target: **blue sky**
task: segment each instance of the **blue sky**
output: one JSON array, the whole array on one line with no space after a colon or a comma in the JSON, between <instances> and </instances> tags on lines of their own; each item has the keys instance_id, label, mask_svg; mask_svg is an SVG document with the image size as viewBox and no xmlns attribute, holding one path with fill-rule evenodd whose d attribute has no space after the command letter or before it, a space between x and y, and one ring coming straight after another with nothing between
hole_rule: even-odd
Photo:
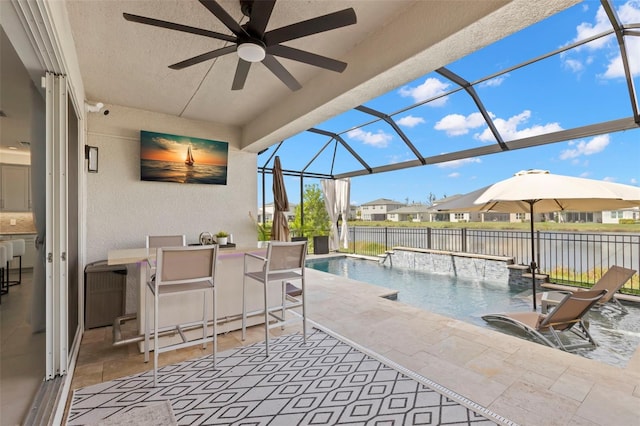
<instances>
[{"instance_id":1,"label":"blue sky","mask_svg":"<svg viewBox=\"0 0 640 426\"><path fill-rule=\"evenodd\" d=\"M632 116L632 111L615 36L608 36L481 83L474 87L505 141ZM427 202L431 193L438 198L471 191L509 177L523 169L544 169L554 173L635 185L640 185L640 129L448 162L352 178L351 204L360 204L380 198L387 198L402 202ZM588 0L453 63L446 67L466 80L473 82L559 48L612 28L598 0ZM496 143L471 98L462 90L392 116L423 156L427 157ZM380 121L346 132L354 127L375 120L372 116L352 110L317 125L321 129L339 133L371 167L412 160L416 158L390 126ZM312 162L314 155L329 141L328 137L304 132L287 140L279 150L283 169L299 170L308 165L307 171L325 173L331 170L334 148L338 154L333 166L334 174L361 169L361 165L339 145L333 142ZM387 114L392 114L427 99L450 92L457 86L437 73L431 73L363 104ZM637 96L640 85L640 36L626 36L626 40ZM624 23L640 23L640 0L613 2L619 17ZM285 177L290 202L299 203L299 178ZM266 201L271 202L271 180L268 176ZM272 149L258 158L258 164L263 165ZM305 184L320 183L313 179L305 179Z\"/></svg>"}]
</instances>

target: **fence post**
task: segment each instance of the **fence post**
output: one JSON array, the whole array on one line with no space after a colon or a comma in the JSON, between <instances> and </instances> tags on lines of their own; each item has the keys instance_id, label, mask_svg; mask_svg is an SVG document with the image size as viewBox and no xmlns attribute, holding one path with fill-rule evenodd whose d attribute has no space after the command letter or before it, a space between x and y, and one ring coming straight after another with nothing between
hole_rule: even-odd
<instances>
[{"instance_id":1,"label":"fence post","mask_svg":"<svg viewBox=\"0 0 640 426\"><path fill-rule=\"evenodd\" d=\"M432 235L431 233L432 229L431 227L427 227L427 249L431 249L432 247Z\"/></svg>"},{"instance_id":2,"label":"fence post","mask_svg":"<svg viewBox=\"0 0 640 426\"><path fill-rule=\"evenodd\" d=\"M385 251L389 250L388 245L388 227L385 227L384 230L384 239Z\"/></svg>"},{"instance_id":3,"label":"fence post","mask_svg":"<svg viewBox=\"0 0 640 426\"><path fill-rule=\"evenodd\" d=\"M356 226L355 226L350 229L352 235L351 236L351 241L353 245L353 254L357 253L356 252L356 239L355 241L356 235Z\"/></svg>"},{"instance_id":4,"label":"fence post","mask_svg":"<svg viewBox=\"0 0 640 426\"><path fill-rule=\"evenodd\" d=\"M537 272L541 271L540 270L541 263L540 262L541 255L540 250L541 252L540 239L540 230L537 230L536 233L536 263L538 270Z\"/></svg>"},{"instance_id":5,"label":"fence post","mask_svg":"<svg viewBox=\"0 0 640 426\"><path fill-rule=\"evenodd\" d=\"M465 228L461 228L461 252L466 253L467 251L467 229Z\"/></svg>"}]
</instances>

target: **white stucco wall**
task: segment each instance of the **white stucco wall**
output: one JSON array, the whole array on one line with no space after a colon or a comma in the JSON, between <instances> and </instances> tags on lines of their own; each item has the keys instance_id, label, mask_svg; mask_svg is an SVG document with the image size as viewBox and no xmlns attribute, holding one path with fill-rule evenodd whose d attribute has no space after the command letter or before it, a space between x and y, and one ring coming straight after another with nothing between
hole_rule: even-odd
<instances>
[{"instance_id":1,"label":"white stucco wall","mask_svg":"<svg viewBox=\"0 0 640 426\"><path fill-rule=\"evenodd\" d=\"M204 231L214 232L225 230L233 234L235 243L240 245L255 244L257 240L255 228L247 213L252 210L255 218L257 193L256 166L256 154L239 152L238 147L239 135L235 128L188 120L167 115L107 104L110 113L106 116L101 113L87 113L87 144L99 147L99 173L85 173L87 182L86 261L91 262L107 258L108 250L114 248L130 248L144 246L146 234L186 234L188 243L197 242L199 234ZM140 148L139 141L140 129L229 142L228 185L183 184L140 181Z\"/></svg>"}]
</instances>

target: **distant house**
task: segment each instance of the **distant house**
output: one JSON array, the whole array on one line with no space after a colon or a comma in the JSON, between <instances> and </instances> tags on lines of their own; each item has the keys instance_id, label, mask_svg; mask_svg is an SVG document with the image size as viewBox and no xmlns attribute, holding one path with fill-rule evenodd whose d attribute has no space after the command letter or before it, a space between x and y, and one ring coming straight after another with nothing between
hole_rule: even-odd
<instances>
[{"instance_id":1,"label":"distant house","mask_svg":"<svg viewBox=\"0 0 640 426\"><path fill-rule=\"evenodd\" d=\"M438 205L447 202L453 201L457 199L463 195L458 194L448 197L434 201L430 209L434 211L434 213L432 217L433 221L442 222L478 222L482 221L480 213L461 212L438 212Z\"/></svg>"},{"instance_id":2,"label":"distant house","mask_svg":"<svg viewBox=\"0 0 640 426\"><path fill-rule=\"evenodd\" d=\"M640 220L640 209L635 208L617 210L616 211L594 212L570 212L566 211L540 214L538 213L534 214L536 221L549 221L573 223L618 223L619 219L631 219ZM433 216L435 221L450 222L509 222L513 223L526 222L530 221L530 213L508 213L486 212L464 212L466 211L452 212L438 211L438 205L447 202L453 202L462 195L455 195L434 202L432 208L437 212Z\"/></svg>"},{"instance_id":3,"label":"distant house","mask_svg":"<svg viewBox=\"0 0 640 426\"><path fill-rule=\"evenodd\" d=\"M359 206L355 205L350 205L348 216L348 220L356 220L358 219L357 215L358 215Z\"/></svg>"},{"instance_id":4,"label":"distant house","mask_svg":"<svg viewBox=\"0 0 640 426\"><path fill-rule=\"evenodd\" d=\"M435 220L435 216L438 212L433 207L422 204L413 204L398 208L387 213L387 220L395 222L411 221L414 222L431 222Z\"/></svg>"},{"instance_id":5,"label":"distant house","mask_svg":"<svg viewBox=\"0 0 640 426\"><path fill-rule=\"evenodd\" d=\"M361 220L368 221L383 221L387 219L387 213L398 208L405 206L405 204L389 199L379 199L360 205L361 215Z\"/></svg>"},{"instance_id":6,"label":"distant house","mask_svg":"<svg viewBox=\"0 0 640 426\"><path fill-rule=\"evenodd\" d=\"M462 196L458 194L438 200L434 201L433 205L431 209L436 212L432 215L434 221L447 222L510 222L514 223L528 221L530 215L527 213L509 213L487 212L438 212L438 205L447 202L453 201Z\"/></svg>"},{"instance_id":7,"label":"distant house","mask_svg":"<svg viewBox=\"0 0 640 426\"><path fill-rule=\"evenodd\" d=\"M275 208L274 203L269 203L265 205L265 222L272 222L274 214ZM289 203L289 209L286 213L287 219L289 221L293 221L295 217L295 210L297 205ZM261 223L263 222L263 217L262 206L259 206L257 212L258 217L257 221Z\"/></svg>"},{"instance_id":8,"label":"distant house","mask_svg":"<svg viewBox=\"0 0 640 426\"><path fill-rule=\"evenodd\" d=\"M614 224L618 224L620 219L628 219L638 221L640 221L640 208L636 207L635 208L623 209L611 211L603 211L601 218L603 223Z\"/></svg>"}]
</instances>

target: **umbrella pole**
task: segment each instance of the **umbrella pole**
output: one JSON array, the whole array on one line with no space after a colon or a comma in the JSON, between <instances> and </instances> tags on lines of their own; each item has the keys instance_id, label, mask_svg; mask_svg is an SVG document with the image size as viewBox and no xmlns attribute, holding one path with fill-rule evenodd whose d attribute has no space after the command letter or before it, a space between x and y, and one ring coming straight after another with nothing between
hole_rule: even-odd
<instances>
[{"instance_id":1,"label":"umbrella pole","mask_svg":"<svg viewBox=\"0 0 640 426\"><path fill-rule=\"evenodd\" d=\"M535 243L534 220L534 207L533 209L534 201L530 199L528 202L530 206L530 220L531 242L531 259L530 266L532 277L532 283L533 305L533 311L537 311L536 288L536 279L535 274L537 266L535 260Z\"/></svg>"}]
</instances>

